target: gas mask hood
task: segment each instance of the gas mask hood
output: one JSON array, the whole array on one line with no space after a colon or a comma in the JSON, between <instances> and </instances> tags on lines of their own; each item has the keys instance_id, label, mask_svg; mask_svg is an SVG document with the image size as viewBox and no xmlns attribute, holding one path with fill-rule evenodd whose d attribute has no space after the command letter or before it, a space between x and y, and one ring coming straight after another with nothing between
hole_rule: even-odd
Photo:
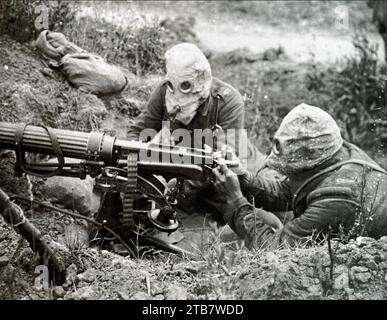
<instances>
[{"instance_id":1,"label":"gas mask hood","mask_svg":"<svg viewBox=\"0 0 387 320\"><path fill-rule=\"evenodd\" d=\"M319 108L312 106L303 103L294 108L286 115L281 124L274 137L272 151L268 158L267 162L270 167L279 171L287 175L292 175L319 167L334 156L339 150L343 143L339 127L333 118L326 112Z\"/></svg>"},{"instance_id":2,"label":"gas mask hood","mask_svg":"<svg viewBox=\"0 0 387 320\"><path fill-rule=\"evenodd\" d=\"M200 49L196 45L188 43L181 43L168 50L165 55L167 72L166 77L167 89L165 99L166 106L169 117L186 125L190 123L196 114L197 110L202 103L209 97L212 80L211 68L208 61Z\"/></svg>"}]
</instances>

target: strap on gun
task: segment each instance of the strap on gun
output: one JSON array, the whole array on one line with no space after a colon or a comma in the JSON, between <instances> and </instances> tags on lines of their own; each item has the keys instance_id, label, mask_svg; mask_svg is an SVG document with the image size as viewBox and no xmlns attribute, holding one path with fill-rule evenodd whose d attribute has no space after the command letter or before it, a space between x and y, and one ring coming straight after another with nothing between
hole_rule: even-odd
<instances>
[{"instance_id":1,"label":"strap on gun","mask_svg":"<svg viewBox=\"0 0 387 320\"><path fill-rule=\"evenodd\" d=\"M25 159L25 151L22 150L22 145L23 135L28 124L21 124L16 127L14 140L15 144L16 161L15 166L15 171L20 177L23 172L28 174L37 176L42 178L46 178L54 176L60 174L63 169L65 162L63 154L57 138L51 128L43 126L40 127L44 128L47 132L50 138L53 150L58 161L58 167L54 171L47 173L41 174L43 173L34 172L29 170L28 167L29 166Z\"/></svg>"}]
</instances>

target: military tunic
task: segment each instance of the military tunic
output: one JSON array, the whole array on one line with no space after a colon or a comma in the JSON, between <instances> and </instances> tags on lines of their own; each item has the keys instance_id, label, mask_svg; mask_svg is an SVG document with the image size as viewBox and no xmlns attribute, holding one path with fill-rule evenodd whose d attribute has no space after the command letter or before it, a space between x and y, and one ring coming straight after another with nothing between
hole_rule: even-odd
<instances>
[{"instance_id":1,"label":"military tunic","mask_svg":"<svg viewBox=\"0 0 387 320\"><path fill-rule=\"evenodd\" d=\"M267 247L275 248L285 243L292 245L311 238L318 239L330 232L334 235L347 234L355 228L359 231L364 228L364 234L376 238L387 235L387 175L364 151L353 145L345 142L338 153L324 166L313 172L304 172L295 177L285 179L281 181L266 180L261 177L249 174L241 183L241 188L244 195L249 195L255 198L255 209L244 197L229 203L224 218L240 238L244 239L249 248ZM274 230L271 226L264 224L259 217L265 210L269 211L292 210L294 215L280 230Z\"/></svg>"},{"instance_id":2,"label":"military tunic","mask_svg":"<svg viewBox=\"0 0 387 320\"><path fill-rule=\"evenodd\" d=\"M236 139L227 140L227 144L234 149L238 155L242 160L247 161L247 170L255 173L264 166L265 158L256 147L251 144L243 130L238 130L244 128L244 102L239 92L230 85L214 77L213 77L210 95L206 102L199 106L196 114L193 119L187 126L177 121L169 121L171 133L177 129L187 129L193 137L194 129L200 129L204 130L205 141L213 141L211 130L214 125L218 124L226 134L228 129L236 129ZM162 81L154 90L145 109L128 129L128 138L138 140L141 132L145 129L155 129L157 132L161 130L163 121L168 121L168 116L165 104L165 96L167 88L166 81ZM183 146L190 147L203 148L202 139L199 141L192 139L192 144Z\"/></svg>"}]
</instances>

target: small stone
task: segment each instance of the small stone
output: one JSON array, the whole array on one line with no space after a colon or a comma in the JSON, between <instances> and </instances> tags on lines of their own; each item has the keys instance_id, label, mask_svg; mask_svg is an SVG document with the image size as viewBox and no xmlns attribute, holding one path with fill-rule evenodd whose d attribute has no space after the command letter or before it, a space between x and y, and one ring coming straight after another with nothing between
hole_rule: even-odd
<instances>
[{"instance_id":1,"label":"small stone","mask_svg":"<svg viewBox=\"0 0 387 320\"><path fill-rule=\"evenodd\" d=\"M346 265L347 264L349 266L353 266L357 265L362 258L361 255L357 254L351 254L348 258Z\"/></svg>"},{"instance_id":2,"label":"small stone","mask_svg":"<svg viewBox=\"0 0 387 320\"><path fill-rule=\"evenodd\" d=\"M387 262L383 261L385 262L381 262L379 265L379 268L382 269L387 269Z\"/></svg>"},{"instance_id":3,"label":"small stone","mask_svg":"<svg viewBox=\"0 0 387 320\"><path fill-rule=\"evenodd\" d=\"M151 297L147 294L143 292L138 292L132 296L131 299L132 300L150 300Z\"/></svg>"},{"instance_id":4,"label":"small stone","mask_svg":"<svg viewBox=\"0 0 387 320\"><path fill-rule=\"evenodd\" d=\"M315 294L317 294L321 292L321 286L319 285L313 285L307 288L308 292Z\"/></svg>"},{"instance_id":5,"label":"small stone","mask_svg":"<svg viewBox=\"0 0 387 320\"><path fill-rule=\"evenodd\" d=\"M354 291L355 290L348 287L346 288L344 288L344 290L348 295L349 296L353 295Z\"/></svg>"},{"instance_id":6,"label":"small stone","mask_svg":"<svg viewBox=\"0 0 387 320\"><path fill-rule=\"evenodd\" d=\"M381 237L378 241L382 243L386 243L387 245L387 236L382 236L384 237Z\"/></svg>"},{"instance_id":7,"label":"small stone","mask_svg":"<svg viewBox=\"0 0 387 320\"><path fill-rule=\"evenodd\" d=\"M64 233L64 227L60 224L58 223L54 225L54 229L60 233Z\"/></svg>"},{"instance_id":8,"label":"small stone","mask_svg":"<svg viewBox=\"0 0 387 320\"><path fill-rule=\"evenodd\" d=\"M154 284L152 284L151 293L151 295L155 296L163 293L164 291L164 290L161 286L156 283Z\"/></svg>"},{"instance_id":9,"label":"small stone","mask_svg":"<svg viewBox=\"0 0 387 320\"><path fill-rule=\"evenodd\" d=\"M152 299L157 300L163 300L166 298L161 294L159 294L153 297L155 298Z\"/></svg>"},{"instance_id":10,"label":"small stone","mask_svg":"<svg viewBox=\"0 0 387 320\"><path fill-rule=\"evenodd\" d=\"M320 292L311 292L313 293L309 293L306 298L309 300L317 300L321 299L322 295L322 293Z\"/></svg>"},{"instance_id":11,"label":"small stone","mask_svg":"<svg viewBox=\"0 0 387 320\"><path fill-rule=\"evenodd\" d=\"M336 252L338 254L348 254L351 250L352 252L351 248L345 247L341 247L343 248L339 248Z\"/></svg>"},{"instance_id":12,"label":"small stone","mask_svg":"<svg viewBox=\"0 0 387 320\"><path fill-rule=\"evenodd\" d=\"M130 296L125 292L120 291L116 293L118 294L116 295L118 295L120 299L125 300L130 300Z\"/></svg>"},{"instance_id":13,"label":"small stone","mask_svg":"<svg viewBox=\"0 0 387 320\"><path fill-rule=\"evenodd\" d=\"M343 273L337 277L334 281L334 289L339 290L344 289L349 287L349 279L348 272L344 273Z\"/></svg>"},{"instance_id":14,"label":"small stone","mask_svg":"<svg viewBox=\"0 0 387 320\"><path fill-rule=\"evenodd\" d=\"M371 270L376 270L378 269L378 265L374 262L376 261L371 260L369 262L368 260L365 264L366 267Z\"/></svg>"},{"instance_id":15,"label":"small stone","mask_svg":"<svg viewBox=\"0 0 387 320\"><path fill-rule=\"evenodd\" d=\"M354 293L354 296L356 300L364 300L364 298L363 294L359 292L360 293Z\"/></svg>"},{"instance_id":16,"label":"small stone","mask_svg":"<svg viewBox=\"0 0 387 320\"><path fill-rule=\"evenodd\" d=\"M166 300L187 300L187 294L188 296L186 289L183 288L179 286L170 286L166 291L164 295Z\"/></svg>"},{"instance_id":17,"label":"small stone","mask_svg":"<svg viewBox=\"0 0 387 320\"><path fill-rule=\"evenodd\" d=\"M53 70L52 70L49 68L41 68L39 71L45 76L51 78L53 78L54 74Z\"/></svg>"},{"instance_id":18,"label":"small stone","mask_svg":"<svg viewBox=\"0 0 387 320\"><path fill-rule=\"evenodd\" d=\"M9 259L7 257L3 256L1 257L0 258L0 267L4 267L5 266L9 263Z\"/></svg>"},{"instance_id":19,"label":"small stone","mask_svg":"<svg viewBox=\"0 0 387 320\"><path fill-rule=\"evenodd\" d=\"M63 288L62 286L55 286L53 290L53 295L55 299L62 298L64 297L66 292Z\"/></svg>"},{"instance_id":20,"label":"small stone","mask_svg":"<svg viewBox=\"0 0 387 320\"><path fill-rule=\"evenodd\" d=\"M374 260L374 257L370 254L363 254L361 260L365 261Z\"/></svg>"},{"instance_id":21,"label":"small stone","mask_svg":"<svg viewBox=\"0 0 387 320\"><path fill-rule=\"evenodd\" d=\"M300 282L300 286L303 288L308 288L310 286L309 282L307 278L302 278Z\"/></svg>"},{"instance_id":22,"label":"small stone","mask_svg":"<svg viewBox=\"0 0 387 320\"><path fill-rule=\"evenodd\" d=\"M96 278L96 274L93 272L91 271L94 271L90 269L82 273L77 275L77 279L80 281L87 283L89 283L93 282Z\"/></svg>"},{"instance_id":23,"label":"small stone","mask_svg":"<svg viewBox=\"0 0 387 320\"><path fill-rule=\"evenodd\" d=\"M94 180L89 176L82 180L76 178L68 177L55 176L47 179L44 184L43 189L46 193L48 197L53 197L57 199L58 203L66 207L64 208L75 210L81 214L88 215L97 212L100 205L100 196L93 191L94 185ZM66 163L71 163L75 160L66 159Z\"/></svg>"},{"instance_id":24,"label":"small stone","mask_svg":"<svg viewBox=\"0 0 387 320\"><path fill-rule=\"evenodd\" d=\"M95 293L93 287L86 287L78 289L77 293L80 300L95 300L94 293Z\"/></svg>"},{"instance_id":25,"label":"small stone","mask_svg":"<svg viewBox=\"0 0 387 320\"><path fill-rule=\"evenodd\" d=\"M375 239L367 237L358 237L356 240L356 242L359 247L363 247L363 246L371 244L375 242Z\"/></svg>"},{"instance_id":26,"label":"small stone","mask_svg":"<svg viewBox=\"0 0 387 320\"><path fill-rule=\"evenodd\" d=\"M364 273L369 271L368 268L361 266L355 266L351 268L351 271L355 273Z\"/></svg>"},{"instance_id":27,"label":"small stone","mask_svg":"<svg viewBox=\"0 0 387 320\"><path fill-rule=\"evenodd\" d=\"M360 282L365 283L366 283L370 280L372 276L371 273L367 272L363 273L357 273L354 275L354 279L355 279Z\"/></svg>"},{"instance_id":28,"label":"small stone","mask_svg":"<svg viewBox=\"0 0 387 320\"><path fill-rule=\"evenodd\" d=\"M343 273L348 273L348 267L345 265L338 265L336 268L336 265L333 271L333 274L336 275L341 275Z\"/></svg>"}]
</instances>

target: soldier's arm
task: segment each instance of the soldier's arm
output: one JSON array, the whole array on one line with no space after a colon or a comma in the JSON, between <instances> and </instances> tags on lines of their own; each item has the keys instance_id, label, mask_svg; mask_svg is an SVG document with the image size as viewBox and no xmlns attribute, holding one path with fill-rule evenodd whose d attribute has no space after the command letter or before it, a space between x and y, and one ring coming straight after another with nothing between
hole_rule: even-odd
<instances>
[{"instance_id":1,"label":"soldier's arm","mask_svg":"<svg viewBox=\"0 0 387 320\"><path fill-rule=\"evenodd\" d=\"M161 129L164 116L164 108L163 103L164 99L163 96L164 92L162 83L156 87L156 88L152 93L145 108L135 121L129 126L127 134L128 139L138 140L141 132L145 129L152 129L158 132Z\"/></svg>"},{"instance_id":2,"label":"soldier's arm","mask_svg":"<svg viewBox=\"0 0 387 320\"><path fill-rule=\"evenodd\" d=\"M247 171L242 175L238 176L242 192L247 197L253 196L255 201L256 206L261 207L270 211L286 211L291 210L292 200L292 194L290 185L287 177L282 180L271 180L265 179Z\"/></svg>"},{"instance_id":3,"label":"soldier's arm","mask_svg":"<svg viewBox=\"0 0 387 320\"><path fill-rule=\"evenodd\" d=\"M311 204L301 216L292 220L279 230L275 230L260 218L264 213L263 209L253 208L247 201L239 200L234 207L229 210L225 215L225 219L240 238L245 240L246 246L251 249L265 247L271 249L275 249L285 243L293 247L298 243L303 242L320 234L328 231L329 225L336 229L339 224L345 224L356 209L356 205L346 202L334 200L328 202L324 201L317 201Z\"/></svg>"}]
</instances>

